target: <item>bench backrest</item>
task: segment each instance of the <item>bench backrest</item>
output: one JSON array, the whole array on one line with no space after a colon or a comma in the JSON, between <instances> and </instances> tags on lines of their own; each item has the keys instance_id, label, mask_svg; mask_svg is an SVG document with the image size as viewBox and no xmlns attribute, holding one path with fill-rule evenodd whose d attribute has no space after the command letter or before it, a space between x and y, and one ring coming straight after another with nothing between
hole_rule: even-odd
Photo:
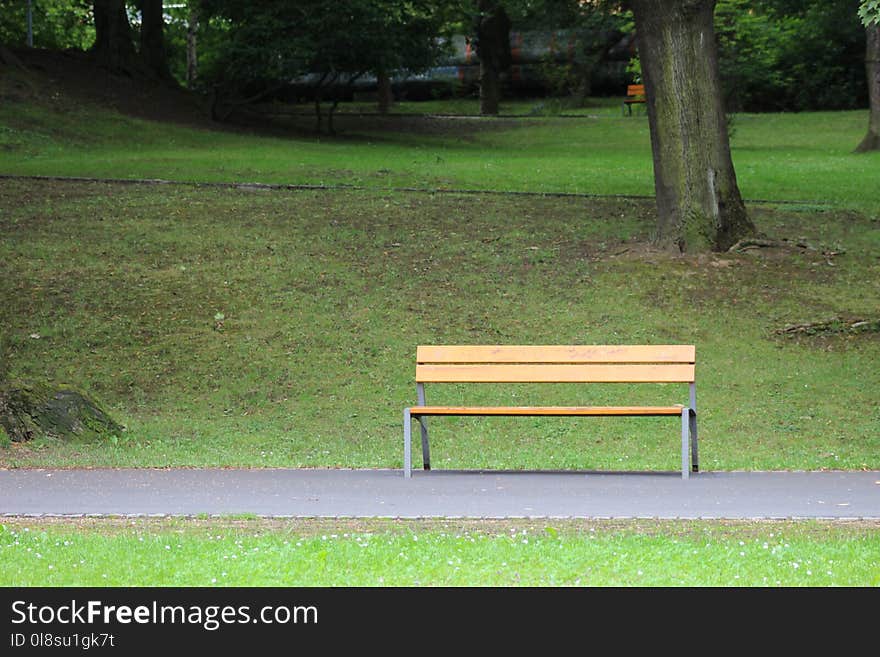
<instances>
[{"instance_id":1,"label":"bench backrest","mask_svg":"<svg viewBox=\"0 0 880 657\"><path fill-rule=\"evenodd\" d=\"M544 346L485 345L481 346L419 346L417 350L416 383L589 383L691 383L695 381L695 345L604 345Z\"/></svg>"},{"instance_id":2,"label":"bench backrest","mask_svg":"<svg viewBox=\"0 0 880 657\"><path fill-rule=\"evenodd\" d=\"M644 85L638 84L640 85L628 85L626 93L628 97L645 97L645 89Z\"/></svg>"}]
</instances>

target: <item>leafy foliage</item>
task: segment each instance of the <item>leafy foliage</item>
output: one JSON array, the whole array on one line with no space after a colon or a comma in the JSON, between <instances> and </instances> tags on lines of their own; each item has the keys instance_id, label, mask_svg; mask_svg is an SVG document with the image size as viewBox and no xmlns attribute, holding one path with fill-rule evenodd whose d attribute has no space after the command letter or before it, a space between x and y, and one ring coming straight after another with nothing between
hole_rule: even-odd
<instances>
[{"instance_id":1,"label":"leafy foliage","mask_svg":"<svg viewBox=\"0 0 880 657\"><path fill-rule=\"evenodd\" d=\"M205 75L224 87L256 86L287 82L305 73L317 73L322 81L356 77L365 73L403 69L416 71L425 69L434 62L441 49L438 37L445 16L443 3L407 2L400 0L343 0L333 3L309 0L292 3L285 0L272 0L255 5L247 0L204 0L203 12L222 36L211 44L218 50Z\"/></svg>"},{"instance_id":2,"label":"leafy foliage","mask_svg":"<svg viewBox=\"0 0 880 657\"><path fill-rule=\"evenodd\" d=\"M584 2L580 0L506 0L504 4L516 29L551 29L613 27L624 30L633 28L631 12L621 9L621 3L608 0L595 0L591 2Z\"/></svg>"},{"instance_id":3,"label":"leafy foliage","mask_svg":"<svg viewBox=\"0 0 880 657\"><path fill-rule=\"evenodd\" d=\"M91 12L91 3L87 0L42 0L32 3L34 47L56 49L76 48L84 50L90 47L94 41L94 29ZM26 42L26 3L21 0L0 0L0 43L10 46L23 46Z\"/></svg>"},{"instance_id":4,"label":"leafy foliage","mask_svg":"<svg viewBox=\"0 0 880 657\"><path fill-rule=\"evenodd\" d=\"M862 0L859 10L859 16L865 25L867 26L873 23L880 23L880 0Z\"/></svg>"},{"instance_id":5,"label":"leafy foliage","mask_svg":"<svg viewBox=\"0 0 880 657\"><path fill-rule=\"evenodd\" d=\"M790 72L781 70L782 45L793 39L793 28L788 20L771 20L767 14L746 11L746 6L752 4L749 0L721 0L716 7L715 20L716 37L719 45L719 66L728 106L732 110L750 109L757 104L765 105L762 109L778 109L783 99L780 90L784 90L792 82Z\"/></svg>"},{"instance_id":6,"label":"leafy foliage","mask_svg":"<svg viewBox=\"0 0 880 657\"><path fill-rule=\"evenodd\" d=\"M187 80L187 35L188 27L187 23L190 12L190 6L197 5L197 0L189 0L184 3L165 3L164 10L166 21L164 27L164 38L169 68L176 79L182 83ZM199 27L197 31L197 49L201 60L210 60L212 56L211 38L213 30L211 25L206 24Z\"/></svg>"},{"instance_id":7,"label":"leafy foliage","mask_svg":"<svg viewBox=\"0 0 880 657\"><path fill-rule=\"evenodd\" d=\"M716 32L719 43L719 67L729 108L733 110L759 111L770 110L845 109L865 106L866 101L864 66L865 38L858 14L858 4L854 1L828 3L823 0L790 1L786 0L719 0L716 9Z\"/></svg>"},{"instance_id":8,"label":"leafy foliage","mask_svg":"<svg viewBox=\"0 0 880 657\"><path fill-rule=\"evenodd\" d=\"M597 67L615 45L619 44L624 35L632 31L633 23L631 12L622 10L619 3L600 0L593 2L582 2L578 0L506 0L505 5L508 9L514 29L521 32L538 31L562 33L569 44L563 44L564 59L551 47L551 51L540 64L540 71L548 92L552 96L571 95L574 106L580 105L591 92Z\"/></svg>"}]
</instances>

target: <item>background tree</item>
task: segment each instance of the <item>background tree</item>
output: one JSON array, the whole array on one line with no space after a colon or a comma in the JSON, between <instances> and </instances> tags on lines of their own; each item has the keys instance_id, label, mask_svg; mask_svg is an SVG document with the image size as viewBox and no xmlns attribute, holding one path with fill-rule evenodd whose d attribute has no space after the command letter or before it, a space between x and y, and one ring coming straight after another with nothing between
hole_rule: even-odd
<instances>
[{"instance_id":1,"label":"background tree","mask_svg":"<svg viewBox=\"0 0 880 657\"><path fill-rule=\"evenodd\" d=\"M787 56L788 44L797 38L795 20L791 15L770 13L765 6L756 6L755 0L718 0L715 11L715 28L718 45L719 71L727 110L732 111L777 111L794 108L788 90L795 85L795 77L790 69L782 65Z\"/></svg>"},{"instance_id":2,"label":"background tree","mask_svg":"<svg viewBox=\"0 0 880 657\"><path fill-rule=\"evenodd\" d=\"M862 107L866 101L863 63L865 48L864 33L857 16L857 0L832 1L824 0L763 0L756 10L752 9L751 15L765 14L771 25L784 26L779 36L766 45L781 50L774 68L788 79L785 87L777 90L783 102L781 109L799 110L808 108L833 110ZM750 11L739 11L741 16L748 16Z\"/></svg>"},{"instance_id":3,"label":"background tree","mask_svg":"<svg viewBox=\"0 0 880 657\"><path fill-rule=\"evenodd\" d=\"M164 16L163 0L140 0L139 7L141 14L140 41L140 56L148 71L161 79L168 81L173 80L168 63L164 34L164 27L165 23Z\"/></svg>"},{"instance_id":4,"label":"background tree","mask_svg":"<svg viewBox=\"0 0 880 657\"><path fill-rule=\"evenodd\" d=\"M593 81L600 63L607 58L612 48L619 44L626 34L632 31L632 18L630 12L622 10L619 3L612 0L594 0L588 3L577 0L505 0L505 6L515 32L548 32L565 40L556 52L552 50L542 63L541 72L547 86L548 93L559 96L568 95L572 106L580 107L593 90Z\"/></svg>"},{"instance_id":5,"label":"background tree","mask_svg":"<svg viewBox=\"0 0 880 657\"><path fill-rule=\"evenodd\" d=\"M869 93L869 126L866 136L856 148L856 152L865 152L875 150L880 150L880 0L863 0L860 7L859 14L865 26L867 39L866 55L865 59Z\"/></svg>"},{"instance_id":6,"label":"background tree","mask_svg":"<svg viewBox=\"0 0 880 657\"><path fill-rule=\"evenodd\" d=\"M132 37L132 32L126 9L125 0L94 0L93 9L95 32L95 41L91 51L97 62L102 66L114 72L129 73L138 68L136 51Z\"/></svg>"},{"instance_id":7,"label":"background tree","mask_svg":"<svg viewBox=\"0 0 880 657\"><path fill-rule=\"evenodd\" d=\"M718 74L716 45L713 24L714 0L633 0L632 4L647 100L653 157L658 219L656 239L660 244L685 252L710 249L725 250L742 237L755 232L739 192L730 152L726 120Z\"/></svg>"},{"instance_id":8,"label":"background tree","mask_svg":"<svg viewBox=\"0 0 880 657\"><path fill-rule=\"evenodd\" d=\"M865 80L865 31L858 17L858 0L843 0L832 2L825 0L717 0L714 23L718 46L718 65L726 107L730 111L793 111L855 109L863 107L868 101Z\"/></svg>"},{"instance_id":9,"label":"background tree","mask_svg":"<svg viewBox=\"0 0 880 657\"><path fill-rule=\"evenodd\" d=\"M199 15L197 0L191 0L188 4L186 18L186 70L185 79L188 87L192 87L195 83L198 77L198 37Z\"/></svg>"},{"instance_id":10,"label":"background tree","mask_svg":"<svg viewBox=\"0 0 880 657\"><path fill-rule=\"evenodd\" d=\"M372 49L374 60L369 71L377 77L378 104L380 112L387 112L393 98L391 80L392 74L422 72L437 64L448 51L448 44L455 26L453 22L460 11L460 0L443 0L408 2L397 0L382 0L377 7L380 14L372 20L381 33L367 37L379 37L380 44L374 42L366 46Z\"/></svg>"},{"instance_id":11,"label":"background tree","mask_svg":"<svg viewBox=\"0 0 880 657\"><path fill-rule=\"evenodd\" d=\"M164 3L163 10L165 19L163 27L163 38L167 65L173 78L180 84L194 90L202 90L198 82L200 64L203 57L212 58L216 43L222 42L222 37L226 30L225 26L201 20L200 13L200 0L186 0L186 2Z\"/></svg>"},{"instance_id":12,"label":"background tree","mask_svg":"<svg viewBox=\"0 0 880 657\"><path fill-rule=\"evenodd\" d=\"M270 0L257 4L244 0L203 0L202 16L221 26L223 36L215 42L215 59L202 67L202 75L226 99L238 98L237 102L269 97L290 88L296 79L310 81L320 130L322 100L337 101L357 79L368 73L387 74L393 71L422 71L437 61L443 46L438 39L447 16L444 2L389 0L342 0L334 3L312 0L291 3L284 0Z\"/></svg>"},{"instance_id":13,"label":"background tree","mask_svg":"<svg viewBox=\"0 0 880 657\"><path fill-rule=\"evenodd\" d=\"M480 114L485 115L498 115L501 95L501 74L509 68L511 62L510 39L511 22L503 6L496 0L477 0L477 12L474 18L473 39L480 64Z\"/></svg>"}]
</instances>

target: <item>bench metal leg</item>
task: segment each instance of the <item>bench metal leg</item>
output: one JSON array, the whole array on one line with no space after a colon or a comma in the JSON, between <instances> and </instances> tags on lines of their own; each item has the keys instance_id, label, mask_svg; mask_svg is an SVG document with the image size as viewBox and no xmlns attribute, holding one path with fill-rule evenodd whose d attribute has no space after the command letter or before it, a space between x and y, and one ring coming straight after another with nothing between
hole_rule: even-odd
<instances>
[{"instance_id":1,"label":"bench metal leg","mask_svg":"<svg viewBox=\"0 0 880 657\"><path fill-rule=\"evenodd\" d=\"M430 470L430 454L428 432L426 423L426 419L422 416L417 417L420 424L424 470ZM419 406L426 406L425 387L423 383L417 383L417 398Z\"/></svg>"},{"instance_id":2,"label":"bench metal leg","mask_svg":"<svg viewBox=\"0 0 880 657\"><path fill-rule=\"evenodd\" d=\"M686 408L683 408L681 413L682 431L682 450L681 454L682 474L682 479L689 479L689 428L690 420L689 422L690 409Z\"/></svg>"},{"instance_id":3,"label":"bench metal leg","mask_svg":"<svg viewBox=\"0 0 880 657\"><path fill-rule=\"evenodd\" d=\"M404 474L405 478L411 478L411 413L409 408L405 408L403 413L404 429Z\"/></svg>"},{"instance_id":4,"label":"bench metal leg","mask_svg":"<svg viewBox=\"0 0 880 657\"><path fill-rule=\"evenodd\" d=\"M697 418L697 410L696 391L695 382L689 383L689 397L691 413L690 414L690 435L692 455L692 472L699 472L698 447Z\"/></svg>"},{"instance_id":5,"label":"bench metal leg","mask_svg":"<svg viewBox=\"0 0 880 657\"><path fill-rule=\"evenodd\" d=\"M423 462L424 470L430 470L430 452L428 434L425 417L421 416L417 416L417 419L420 425L422 446Z\"/></svg>"}]
</instances>

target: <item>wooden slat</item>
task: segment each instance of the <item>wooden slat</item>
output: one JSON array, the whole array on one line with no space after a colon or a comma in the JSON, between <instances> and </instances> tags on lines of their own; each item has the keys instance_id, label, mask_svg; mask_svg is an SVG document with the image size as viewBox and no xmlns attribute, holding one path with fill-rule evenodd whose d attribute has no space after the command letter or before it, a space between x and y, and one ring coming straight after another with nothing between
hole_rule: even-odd
<instances>
[{"instance_id":1,"label":"wooden slat","mask_svg":"<svg viewBox=\"0 0 880 657\"><path fill-rule=\"evenodd\" d=\"M410 409L413 416L426 415L483 416L656 416L681 415L683 406L645 407L490 407L436 406L414 407Z\"/></svg>"},{"instance_id":2,"label":"wooden slat","mask_svg":"<svg viewBox=\"0 0 880 657\"><path fill-rule=\"evenodd\" d=\"M417 363L564 363L568 364L583 363L695 363L695 345L562 345L538 346L500 345L461 345L439 346L418 346Z\"/></svg>"},{"instance_id":3,"label":"wooden slat","mask_svg":"<svg viewBox=\"0 0 880 657\"><path fill-rule=\"evenodd\" d=\"M416 368L416 382L434 382L507 383L511 382L548 383L580 382L633 383L652 382L656 383L675 382L694 382L694 364L629 364L625 365L501 364L418 364Z\"/></svg>"}]
</instances>

